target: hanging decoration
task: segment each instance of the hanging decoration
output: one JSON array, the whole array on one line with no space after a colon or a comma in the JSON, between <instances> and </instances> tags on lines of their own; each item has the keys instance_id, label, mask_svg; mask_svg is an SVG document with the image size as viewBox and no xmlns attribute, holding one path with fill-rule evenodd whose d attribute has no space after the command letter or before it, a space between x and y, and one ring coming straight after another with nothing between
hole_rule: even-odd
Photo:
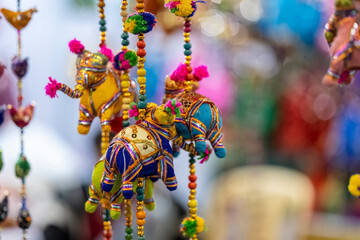
<instances>
[{"instance_id":1,"label":"hanging decoration","mask_svg":"<svg viewBox=\"0 0 360 240\"><path fill-rule=\"evenodd\" d=\"M7 21L17 30L18 36L18 54L13 58L11 67L13 72L18 78L17 84L18 90L18 106L17 108L11 105L8 106L12 120L20 129L20 155L15 167L15 173L16 177L20 178L22 182L22 186L20 192L22 199L21 205L17 219L18 226L23 230L23 239L28 239L27 229L31 226L31 219L29 211L26 204L26 190L25 179L30 171L30 165L24 153L24 129L30 122L32 118L35 104L32 103L24 107L23 104L23 85L22 78L26 75L28 68L28 59L22 57L21 32L22 29L27 26L32 17L33 13L38 12L35 8L22 12L21 11L21 1L17 0L17 10L16 12L3 8L2 7L1 11ZM7 200L5 200L4 205L7 205Z\"/></svg>"}]
</instances>

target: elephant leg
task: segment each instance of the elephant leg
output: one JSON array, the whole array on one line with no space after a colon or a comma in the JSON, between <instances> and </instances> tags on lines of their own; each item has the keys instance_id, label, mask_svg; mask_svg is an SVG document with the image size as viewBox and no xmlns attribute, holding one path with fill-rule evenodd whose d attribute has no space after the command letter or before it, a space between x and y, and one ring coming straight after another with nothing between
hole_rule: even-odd
<instances>
[{"instance_id":1,"label":"elephant leg","mask_svg":"<svg viewBox=\"0 0 360 240\"><path fill-rule=\"evenodd\" d=\"M127 199L131 199L133 195L133 181L123 181L122 187L123 193L124 198Z\"/></svg>"},{"instance_id":2,"label":"elephant leg","mask_svg":"<svg viewBox=\"0 0 360 240\"><path fill-rule=\"evenodd\" d=\"M164 183L168 189L168 190L173 191L177 189L177 182L174 170L172 163L172 160L167 159L166 162L166 173L161 173L162 177Z\"/></svg>"},{"instance_id":3,"label":"elephant leg","mask_svg":"<svg viewBox=\"0 0 360 240\"><path fill-rule=\"evenodd\" d=\"M100 203L100 199L93 193L91 188L89 186L89 195L90 195L88 199L85 204L85 211L89 213L93 213L97 209L97 205Z\"/></svg>"},{"instance_id":4,"label":"elephant leg","mask_svg":"<svg viewBox=\"0 0 360 240\"><path fill-rule=\"evenodd\" d=\"M194 141L195 139L195 150L200 154L205 152L207 147L205 137L207 128L206 127L202 122L194 118L191 121L191 132L193 139Z\"/></svg>"},{"instance_id":5,"label":"elephant leg","mask_svg":"<svg viewBox=\"0 0 360 240\"><path fill-rule=\"evenodd\" d=\"M80 105L79 120L78 127L77 129L79 134L83 134L84 135L88 134L88 133L90 129L91 124L93 120L93 117L87 109L82 105Z\"/></svg>"},{"instance_id":6,"label":"elephant leg","mask_svg":"<svg viewBox=\"0 0 360 240\"><path fill-rule=\"evenodd\" d=\"M153 183L151 179L150 178L146 178L145 181L145 198L144 203L146 208L150 211L154 210L155 208L155 203L153 197L152 198L153 192Z\"/></svg>"},{"instance_id":7,"label":"elephant leg","mask_svg":"<svg viewBox=\"0 0 360 240\"><path fill-rule=\"evenodd\" d=\"M117 201L115 202L117 203L113 203L111 204L110 213L111 218L115 220L118 219L121 215L121 211L120 204L123 200L123 197L122 197Z\"/></svg>"},{"instance_id":8,"label":"elephant leg","mask_svg":"<svg viewBox=\"0 0 360 240\"><path fill-rule=\"evenodd\" d=\"M213 148L215 152L215 155L219 158L224 158L226 155L226 150L223 144L223 136L222 129L215 131L210 135L210 139L209 139Z\"/></svg>"},{"instance_id":9,"label":"elephant leg","mask_svg":"<svg viewBox=\"0 0 360 240\"><path fill-rule=\"evenodd\" d=\"M342 72L343 74L344 68L344 59L335 59L333 58L330 64L330 66L326 74L323 78L322 82L325 86L330 87L334 86L339 85L340 81Z\"/></svg>"}]
</instances>

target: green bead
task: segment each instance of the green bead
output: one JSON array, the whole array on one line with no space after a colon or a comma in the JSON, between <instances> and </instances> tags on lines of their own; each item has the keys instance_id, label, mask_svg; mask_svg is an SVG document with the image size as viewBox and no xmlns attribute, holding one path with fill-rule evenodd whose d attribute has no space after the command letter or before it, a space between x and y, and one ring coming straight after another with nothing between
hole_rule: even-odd
<instances>
[{"instance_id":1,"label":"green bead","mask_svg":"<svg viewBox=\"0 0 360 240\"><path fill-rule=\"evenodd\" d=\"M99 23L101 26L105 26L106 24L106 23L105 19L101 19L99 22Z\"/></svg>"},{"instance_id":2,"label":"green bead","mask_svg":"<svg viewBox=\"0 0 360 240\"><path fill-rule=\"evenodd\" d=\"M140 236L139 235L138 240L145 240L145 236Z\"/></svg>"},{"instance_id":3,"label":"green bead","mask_svg":"<svg viewBox=\"0 0 360 240\"><path fill-rule=\"evenodd\" d=\"M128 46L130 42L128 41L130 40L124 39L126 40L122 40L122 45L124 46Z\"/></svg>"},{"instance_id":4,"label":"green bead","mask_svg":"<svg viewBox=\"0 0 360 240\"><path fill-rule=\"evenodd\" d=\"M126 233L128 234L132 234L133 233L133 229L130 227L126 227Z\"/></svg>"},{"instance_id":5,"label":"green bead","mask_svg":"<svg viewBox=\"0 0 360 240\"><path fill-rule=\"evenodd\" d=\"M126 235L125 238L127 240L132 240L133 239L132 235Z\"/></svg>"},{"instance_id":6,"label":"green bead","mask_svg":"<svg viewBox=\"0 0 360 240\"><path fill-rule=\"evenodd\" d=\"M185 43L184 46L185 49L187 50L191 49L191 43Z\"/></svg>"},{"instance_id":7,"label":"green bead","mask_svg":"<svg viewBox=\"0 0 360 240\"><path fill-rule=\"evenodd\" d=\"M147 95L139 95L139 100L141 101L145 101L147 97L145 96Z\"/></svg>"},{"instance_id":8,"label":"green bead","mask_svg":"<svg viewBox=\"0 0 360 240\"><path fill-rule=\"evenodd\" d=\"M23 179L24 178L27 176L30 170L30 165L29 163L24 156L20 156L18 160L15 165L15 173L16 177Z\"/></svg>"},{"instance_id":9,"label":"green bead","mask_svg":"<svg viewBox=\"0 0 360 240\"><path fill-rule=\"evenodd\" d=\"M128 121L123 121L123 126L124 128L129 126L130 124L130 122Z\"/></svg>"},{"instance_id":10,"label":"green bead","mask_svg":"<svg viewBox=\"0 0 360 240\"><path fill-rule=\"evenodd\" d=\"M137 187L136 189L136 193L139 194L143 194L144 192L144 188L142 187Z\"/></svg>"},{"instance_id":11,"label":"green bead","mask_svg":"<svg viewBox=\"0 0 360 240\"><path fill-rule=\"evenodd\" d=\"M144 201L144 194L137 194L137 201Z\"/></svg>"},{"instance_id":12,"label":"green bead","mask_svg":"<svg viewBox=\"0 0 360 240\"><path fill-rule=\"evenodd\" d=\"M121 35L121 38L126 39L129 37L128 33L127 32L123 32Z\"/></svg>"},{"instance_id":13,"label":"green bead","mask_svg":"<svg viewBox=\"0 0 360 240\"><path fill-rule=\"evenodd\" d=\"M105 32L106 31L106 27L105 26L101 26L100 29L101 32Z\"/></svg>"},{"instance_id":14,"label":"green bead","mask_svg":"<svg viewBox=\"0 0 360 240\"><path fill-rule=\"evenodd\" d=\"M145 101L140 100L138 103L138 107L141 109L145 109L147 105L147 102Z\"/></svg>"},{"instance_id":15,"label":"green bead","mask_svg":"<svg viewBox=\"0 0 360 240\"><path fill-rule=\"evenodd\" d=\"M0 148L0 172L3 167L3 161L2 152Z\"/></svg>"},{"instance_id":16,"label":"green bead","mask_svg":"<svg viewBox=\"0 0 360 240\"><path fill-rule=\"evenodd\" d=\"M103 217L102 215L104 221L110 221L110 210L109 209L105 209L103 213Z\"/></svg>"},{"instance_id":17,"label":"green bead","mask_svg":"<svg viewBox=\"0 0 360 240\"><path fill-rule=\"evenodd\" d=\"M185 50L184 53L186 56L190 56L192 54L191 50Z\"/></svg>"}]
</instances>

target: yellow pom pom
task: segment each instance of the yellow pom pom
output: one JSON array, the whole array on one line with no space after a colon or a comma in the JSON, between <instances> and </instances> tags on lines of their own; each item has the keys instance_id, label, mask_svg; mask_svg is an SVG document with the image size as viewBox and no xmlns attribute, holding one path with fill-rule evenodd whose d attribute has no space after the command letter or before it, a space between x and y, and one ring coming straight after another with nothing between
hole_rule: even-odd
<instances>
[{"instance_id":1,"label":"yellow pom pom","mask_svg":"<svg viewBox=\"0 0 360 240\"><path fill-rule=\"evenodd\" d=\"M131 32L133 32L133 28L134 29L136 24L135 20L129 20L125 22L124 27L124 31Z\"/></svg>"},{"instance_id":2,"label":"yellow pom pom","mask_svg":"<svg viewBox=\"0 0 360 240\"><path fill-rule=\"evenodd\" d=\"M178 10L179 11L175 14L182 17L186 17L192 14L193 10L192 5L192 0L181 0L179 5L177 6Z\"/></svg>"},{"instance_id":3,"label":"yellow pom pom","mask_svg":"<svg viewBox=\"0 0 360 240\"><path fill-rule=\"evenodd\" d=\"M197 222L196 232L199 233L203 232L205 227L205 223L204 219L198 216L196 216L196 224Z\"/></svg>"},{"instance_id":4,"label":"yellow pom pom","mask_svg":"<svg viewBox=\"0 0 360 240\"><path fill-rule=\"evenodd\" d=\"M351 194L356 197L360 197L360 189L359 191L360 185L360 176L359 174L355 174L350 177L349 186L348 184L348 189Z\"/></svg>"}]
</instances>

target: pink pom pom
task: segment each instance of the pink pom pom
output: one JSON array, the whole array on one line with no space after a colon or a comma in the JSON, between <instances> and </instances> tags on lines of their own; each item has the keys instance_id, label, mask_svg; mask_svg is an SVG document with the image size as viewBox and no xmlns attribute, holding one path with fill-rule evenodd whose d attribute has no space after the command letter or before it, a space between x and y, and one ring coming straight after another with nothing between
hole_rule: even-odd
<instances>
[{"instance_id":1,"label":"pink pom pom","mask_svg":"<svg viewBox=\"0 0 360 240\"><path fill-rule=\"evenodd\" d=\"M79 54L83 52L85 48L84 45L82 45L80 41L76 40L76 38L75 38L69 42L68 47L69 45L70 50L72 53Z\"/></svg>"},{"instance_id":2,"label":"pink pom pom","mask_svg":"<svg viewBox=\"0 0 360 240\"><path fill-rule=\"evenodd\" d=\"M200 81L204 78L209 77L209 75L207 67L205 65L202 65L198 66L198 67L194 69L194 73L193 75L195 79L195 80Z\"/></svg>"},{"instance_id":3,"label":"pink pom pom","mask_svg":"<svg viewBox=\"0 0 360 240\"><path fill-rule=\"evenodd\" d=\"M50 81L45 87L46 96L47 95L51 97L51 98L58 97L56 93L61 87L61 83L58 83L54 78L53 80L50 76L49 78L49 82Z\"/></svg>"},{"instance_id":4,"label":"pink pom pom","mask_svg":"<svg viewBox=\"0 0 360 240\"><path fill-rule=\"evenodd\" d=\"M127 70L131 68L131 66L129 62L129 60L125 60L127 61L123 61L122 64L122 68L125 70Z\"/></svg>"},{"instance_id":5,"label":"pink pom pom","mask_svg":"<svg viewBox=\"0 0 360 240\"><path fill-rule=\"evenodd\" d=\"M181 63L177 68L177 69L174 70L170 77L170 79L176 82L180 81L184 81L187 74L187 70L186 65Z\"/></svg>"},{"instance_id":6,"label":"pink pom pom","mask_svg":"<svg viewBox=\"0 0 360 240\"><path fill-rule=\"evenodd\" d=\"M114 61L114 56L112 50L106 47L106 45L102 45L100 50L99 52L103 54L107 57L108 57L109 61L112 62Z\"/></svg>"}]
</instances>

